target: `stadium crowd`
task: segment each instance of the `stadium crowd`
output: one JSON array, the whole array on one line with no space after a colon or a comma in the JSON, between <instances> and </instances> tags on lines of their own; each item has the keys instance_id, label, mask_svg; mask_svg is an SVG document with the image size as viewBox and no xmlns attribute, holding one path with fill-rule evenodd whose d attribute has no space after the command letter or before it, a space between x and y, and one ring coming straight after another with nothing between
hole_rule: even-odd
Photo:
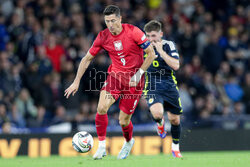
<instances>
[{"instance_id":1,"label":"stadium crowd","mask_svg":"<svg viewBox=\"0 0 250 167\"><path fill-rule=\"evenodd\" d=\"M65 90L73 80L80 60L86 54L98 32L105 28L102 12L106 5L115 4L121 8L123 23L129 23L137 26L142 29L147 22L153 19L157 19L163 23L164 38L174 40L178 48L181 60L181 68L176 74L184 113L183 117L184 127L196 128L209 127L223 127L242 128L247 126L246 121L250 122L250 94L250 6L249 0L143 0L38 0L0 0L0 128L5 129L12 127L45 127L66 122L70 122L75 125L82 124L94 124L95 115L97 106L99 91L105 79L105 73L110 63L107 53L101 51L84 75L78 93L66 100L63 95ZM152 123L145 100L142 98L132 119L134 124ZM118 103L109 110L109 125L118 125ZM223 126L220 122L226 122Z\"/></svg>"}]
</instances>

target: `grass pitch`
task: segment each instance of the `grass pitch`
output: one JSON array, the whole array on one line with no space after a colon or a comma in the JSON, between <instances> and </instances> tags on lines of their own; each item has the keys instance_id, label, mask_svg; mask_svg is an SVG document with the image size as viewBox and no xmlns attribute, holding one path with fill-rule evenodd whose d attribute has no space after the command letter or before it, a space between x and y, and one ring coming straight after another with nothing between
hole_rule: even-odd
<instances>
[{"instance_id":1,"label":"grass pitch","mask_svg":"<svg viewBox=\"0 0 250 167\"><path fill-rule=\"evenodd\" d=\"M130 156L125 160L117 160L115 156L109 156L105 157L101 160L93 160L92 157L88 156L67 157L53 156L46 158L30 158L25 156L21 156L14 158L6 159L0 158L0 167L237 167L246 167L250 166L250 151L224 152L219 151L217 152L182 152L183 158L179 159L173 158L172 155L164 155L162 154L151 156L142 155L138 156Z\"/></svg>"}]
</instances>

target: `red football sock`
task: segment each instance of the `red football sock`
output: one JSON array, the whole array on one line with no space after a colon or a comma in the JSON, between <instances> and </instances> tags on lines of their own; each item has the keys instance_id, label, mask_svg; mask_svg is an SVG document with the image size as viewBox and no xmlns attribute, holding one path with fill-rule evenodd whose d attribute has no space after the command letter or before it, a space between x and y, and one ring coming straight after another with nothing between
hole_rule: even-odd
<instances>
[{"instance_id":1,"label":"red football sock","mask_svg":"<svg viewBox=\"0 0 250 167\"><path fill-rule=\"evenodd\" d=\"M102 141L106 139L106 131L108 124L108 118L107 114L101 115L97 113L96 116L95 120L96 128L97 133L99 141Z\"/></svg>"},{"instance_id":2,"label":"red football sock","mask_svg":"<svg viewBox=\"0 0 250 167\"><path fill-rule=\"evenodd\" d=\"M129 125L125 127L122 127L123 135L125 138L127 142L131 140L133 133L133 125L131 121L130 121Z\"/></svg>"}]
</instances>

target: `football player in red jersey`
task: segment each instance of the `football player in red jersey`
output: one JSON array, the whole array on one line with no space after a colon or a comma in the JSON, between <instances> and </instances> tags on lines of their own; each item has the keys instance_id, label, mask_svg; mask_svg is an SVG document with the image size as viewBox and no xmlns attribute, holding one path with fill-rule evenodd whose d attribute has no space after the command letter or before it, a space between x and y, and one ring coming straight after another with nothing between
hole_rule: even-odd
<instances>
[{"instance_id":1,"label":"football player in red jersey","mask_svg":"<svg viewBox=\"0 0 250 167\"><path fill-rule=\"evenodd\" d=\"M108 70L109 74L101 90L98 104L96 117L95 121L99 144L97 151L92 158L97 159L102 159L102 157L106 155L106 143L105 141L108 122L107 112L111 105L120 97L121 97L119 105L120 111L119 118L119 122L122 128L124 138L126 139L122 148L118 155L118 159L125 159L129 154L135 141L132 137L133 131L133 125L131 121L131 117L139 101L144 85L144 73L148 68L155 58L154 49L145 35L140 29L135 26L128 24L122 24L121 22L120 9L116 6L110 5L105 8L104 13L104 18L107 28L99 33L85 57L81 61L74 81L65 91L65 96L68 98L71 94L73 95L78 91L80 80L92 60L98 52L102 49L106 50L111 58L112 62ZM144 62L143 60L143 51L148 55Z\"/></svg>"}]
</instances>

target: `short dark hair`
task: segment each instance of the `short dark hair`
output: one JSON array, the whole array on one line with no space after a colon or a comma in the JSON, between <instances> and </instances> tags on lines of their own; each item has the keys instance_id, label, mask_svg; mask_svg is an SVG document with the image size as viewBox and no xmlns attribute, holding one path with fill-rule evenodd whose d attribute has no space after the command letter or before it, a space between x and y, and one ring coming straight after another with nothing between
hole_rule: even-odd
<instances>
[{"instance_id":1,"label":"short dark hair","mask_svg":"<svg viewBox=\"0 0 250 167\"><path fill-rule=\"evenodd\" d=\"M158 32L162 30L162 25L159 21L155 20L151 20L151 21L147 23L144 27L144 31L146 32L157 31Z\"/></svg>"},{"instance_id":2,"label":"short dark hair","mask_svg":"<svg viewBox=\"0 0 250 167\"><path fill-rule=\"evenodd\" d=\"M120 15L120 10L118 6L112 5L110 5L106 7L103 12L104 15L110 15L114 14L119 17Z\"/></svg>"}]
</instances>

